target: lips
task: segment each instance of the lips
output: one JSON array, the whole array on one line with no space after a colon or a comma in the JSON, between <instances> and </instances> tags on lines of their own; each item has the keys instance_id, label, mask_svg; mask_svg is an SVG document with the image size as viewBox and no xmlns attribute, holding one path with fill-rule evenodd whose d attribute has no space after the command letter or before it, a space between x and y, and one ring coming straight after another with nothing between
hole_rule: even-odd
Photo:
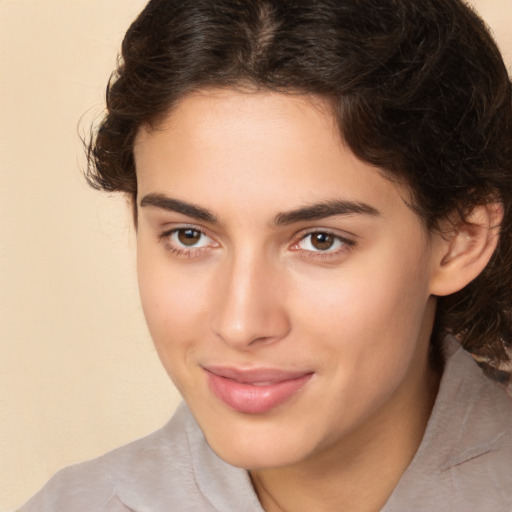
<instances>
[{"instance_id":1,"label":"lips","mask_svg":"<svg viewBox=\"0 0 512 512\"><path fill-rule=\"evenodd\" d=\"M314 374L311 372L291 372L278 369L263 368L259 369L240 369L228 367L211 366L204 368L211 391L230 408L238 412L250 414L263 414L286 402L303 389Z\"/></svg>"}]
</instances>

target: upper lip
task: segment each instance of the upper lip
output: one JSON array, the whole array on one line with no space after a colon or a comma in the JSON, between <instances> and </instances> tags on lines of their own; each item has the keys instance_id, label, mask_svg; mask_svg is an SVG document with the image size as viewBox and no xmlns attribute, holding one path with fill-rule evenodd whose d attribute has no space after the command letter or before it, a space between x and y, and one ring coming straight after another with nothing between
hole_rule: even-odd
<instances>
[{"instance_id":1,"label":"upper lip","mask_svg":"<svg viewBox=\"0 0 512 512\"><path fill-rule=\"evenodd\" d=\"M287 370L276 368L239 368L228 366L214 366L204 366L205 370L215 375L242 383L276 383L284 381L296 379L312 373L312 371L296 370Z\"/></svg>"}]
</instances>

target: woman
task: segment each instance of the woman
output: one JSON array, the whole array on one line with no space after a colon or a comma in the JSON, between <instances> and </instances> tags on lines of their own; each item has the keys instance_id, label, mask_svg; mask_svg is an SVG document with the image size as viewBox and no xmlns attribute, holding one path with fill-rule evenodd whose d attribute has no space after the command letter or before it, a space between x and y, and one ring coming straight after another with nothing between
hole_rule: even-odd
<instances>
[{"instance_id":1,"label":"woman","mask_svg":"<svg viewBox=\"0 0 512 512\"><path fill-rule=\"evenodd\" d=\"M495 511L512 509L512 406L509 397L478 368L470 351L490 376L503 378L512 340L512 107L511 84L497 48L479 18L459 0L319 0L192 1L151 0L129 30L123 43L122 60L107 90L108 113L90 146L90 184L103 190L123 192L131 196L137 232L138 274L143 308L158 354L186 402L161 431L97 459L62 471L22 510L29 511L237 511Z\"/></svg>"}]
</instances>

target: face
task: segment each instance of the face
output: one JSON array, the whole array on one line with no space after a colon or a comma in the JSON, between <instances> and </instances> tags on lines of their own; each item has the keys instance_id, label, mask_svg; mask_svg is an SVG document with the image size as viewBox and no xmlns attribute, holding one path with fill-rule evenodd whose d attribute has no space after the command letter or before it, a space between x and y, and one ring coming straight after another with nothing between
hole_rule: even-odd
<instances>
[{"instance_id":1,"label":"face","mask_svg":"<svg viewBox=\"0 0 512 512\"><path fill-rule=\"evenodd\" d=\"M245 468L277 467L302 461L340 446L359 433L389 429L412 414L425 390L428 346L434 309L430 291L432 242L415 213L406 205L407 191L385 179L375 168L358 160L342 142L331 116L318 99L283 94L210 90L187 95L159 127L140 131L135 148L138 188L138 272L143 309L161 361L190 408L212 448L226 461Z\"/></svg>"}]
</instances>

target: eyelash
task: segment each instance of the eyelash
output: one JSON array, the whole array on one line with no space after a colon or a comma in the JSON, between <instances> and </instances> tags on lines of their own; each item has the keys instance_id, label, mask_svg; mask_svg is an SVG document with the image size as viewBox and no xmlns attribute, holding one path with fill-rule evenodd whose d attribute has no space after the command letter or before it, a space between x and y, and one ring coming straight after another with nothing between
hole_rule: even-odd
<instances>
[{"instance_id":1,"label":"eyelash","mask_svg":"<svg viewBox=\"0 0 512 512\"><path fill-rule=\"evenodd\" d=\"M159 234L158 237L159 241L163 243L166 249L171 255L185 257L190 259L199 257L212 247L212 244L201 247L193 247L187 248L183 247L179 247L172 245L171 238L174 235L187 230L198 232L200 235L208 237L203 230L193 226L182 226L180 227L167 230Z\"/></svg>"},{"instance_id":2,"label":"eyelash","mask_svg":"<svg viewBox=\"0 0 512 512\"><path fill-rule=\"evenodd\" d=\"M346 238L326 229L314 229L300 234L297 241L293 243L292 250L299 252L304 258L314 258L320 260L324 260L338 257L342 254L351 250L356 246L355 241ZM333 237L337 241L341 243L341 246L335 250L328 249L324 251L318 250L317 251L302 249L298 247L298 244L313 235L319 235L317 234L327 235Z\"/></svg>"},{"instance_id":3,"label":"eyelash","mask_svg":"<svg viewBox=\"0 0 512 512\"><path fill-rule=\"evenodd\" d=\"M337 257L341 254L352 250L355 246L355 241L346 238L327 230L316 229L301 233L291 245L291 250L298 252L304 257L309 258L321 259L323 260ZM202 236L210 238L204 231L193 226L184 226L164 231L158 235L159 241L163 243L166 249L172 256L185 257L190 259L199 257L213 247L219 246L217 243L206 245L202 247L191 247L189 248L172 246L171 237L181 232L189 230L197 232ZM298 248L298 244L314 234L321 234L331 236L337 241L341 243L341 247L335 250L328 249L324 251L320 250L316 251Z\"/></svg>"}]
</instances>

